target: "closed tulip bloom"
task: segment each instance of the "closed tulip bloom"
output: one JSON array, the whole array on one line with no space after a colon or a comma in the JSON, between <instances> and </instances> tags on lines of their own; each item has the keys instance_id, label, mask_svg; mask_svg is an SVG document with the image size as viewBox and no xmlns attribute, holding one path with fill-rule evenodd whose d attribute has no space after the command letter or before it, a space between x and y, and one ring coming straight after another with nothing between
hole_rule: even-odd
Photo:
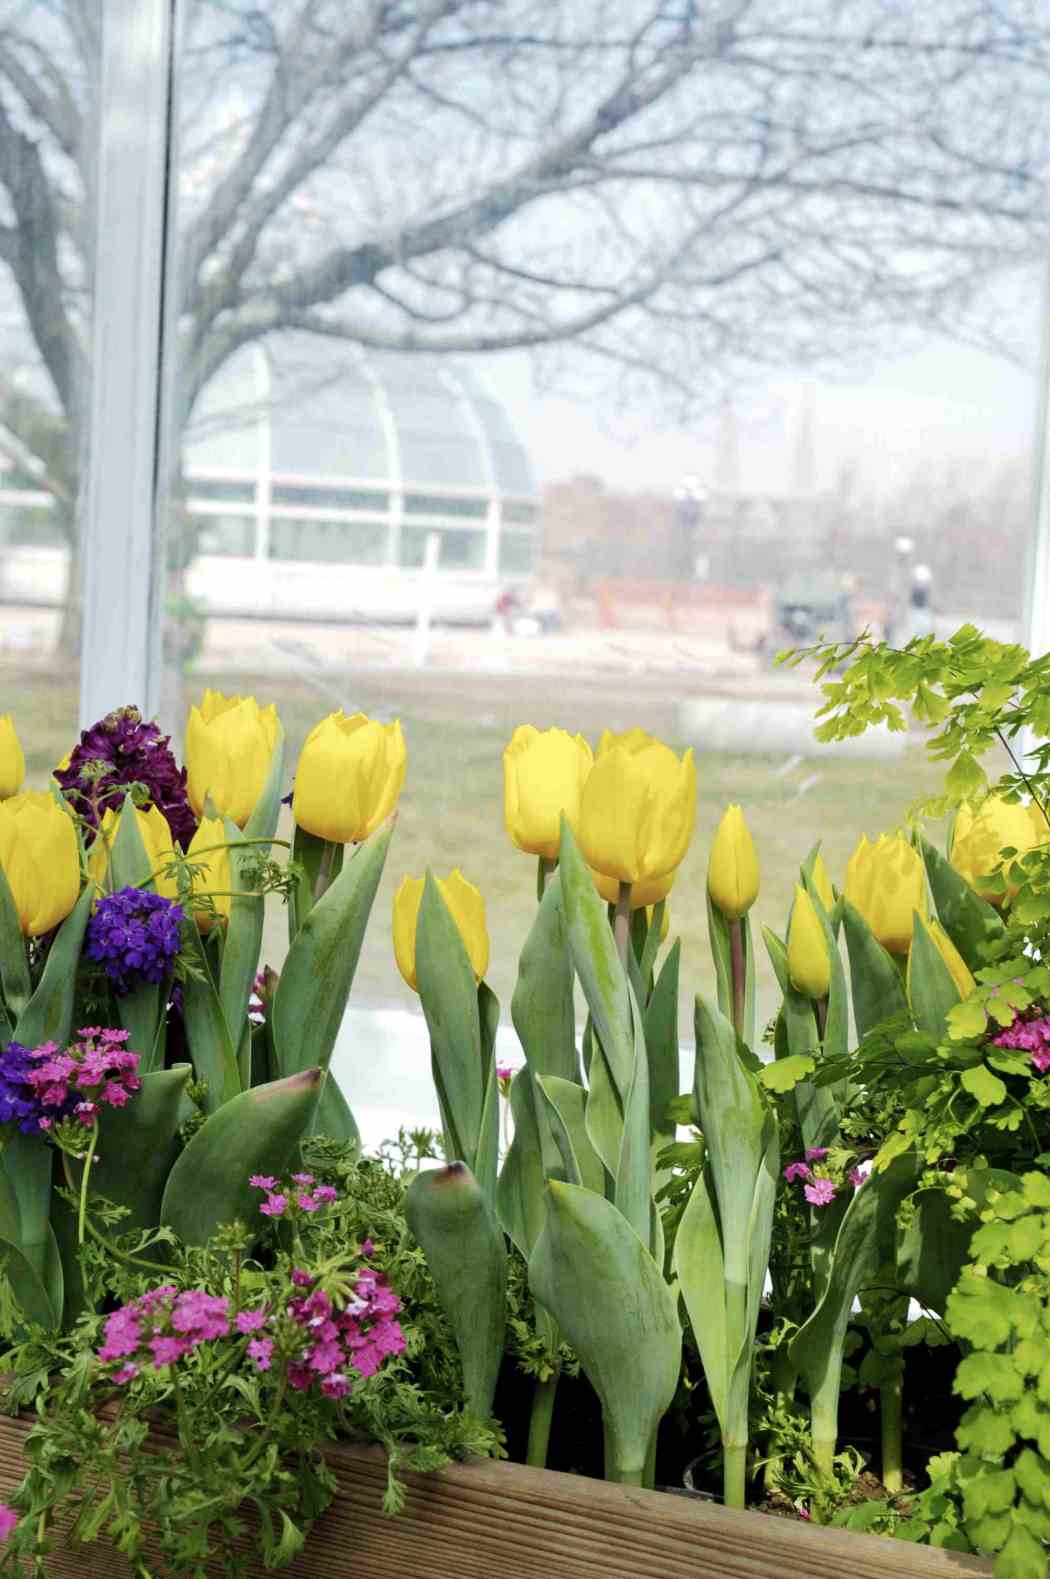
<instances>
[{"instance_id":1,"label":"closed tulip bloom","mask_svg":"<svg viewBox=\"0 0 1050 1579\"><path fill-rule=\"evenodd\" d=\"M669 747L637 728L622 735L603 734L595 762L581 795L578 841L590 868L620 882L632 884L663 876L679 866L687 851L693 831L696 808L696 770L691 748L680 759Z\"/></svg>"},{"instance_id":2,"label":"closed tulip bloom","mask_svg":"<svg viewBox=\"0 0 1050 1579\"><path fill-rule=\"evenodd\" d=\"M200 931L208 931L218 921L226 921L230 916L232 879L229 849L226 843L227 837L222 820L218 818L205 818L201 822L186 852L187 860L200 871L193 877L193 894L207 895L211 902L208 907L189 905Z\"/></svg>"},{"instance_id":3,"label":"closed tulip bloom","mask_svg":"<svg viewBox=\"0 0 1050 1579\"><path fill-rule=\"evenodd\" d=\"M1021 855L1046 842L1050 835L1045 817L1034 803L1011 803L999 796L989 795L974 812L968 805L961 806L956 817L950 855L951 864L983 898L999 906L1016 895L1017 886L1008 882L1005 891L988 888L986 879L998 873L1006 875L1015 858L1004 860L1000 852L1006 848L1014 849Z\"/></svg>"},{"instance_id":4,"label":"closed tulip bloom","mask_svg":"<svg viewBox=\"0 0 1050 1579\"><path fill-rule=\"evenodd\" d=\"M800 886L796 884L795 899L788 931L787 962L789 977L796 990L815 1000L826 998L830 988L830 961L825 933L810 895Z\"/></svg>"},{"instance_id":5,"label":"closed tulip bloom","mask_svg":"<svg viewBox=\"0 0 1050 1579\"><path fill-rule=\"evenodd\" d=\"M22 748L10 714L0 715L0 801L18 794L24 782L25 774L25 760Z\"/></svg>"},{"instance_id":6,"label":"closed tulip bloom","mask_svg":"<svg viewBox=\"0 0 1050 1579\"><path fill-rule=\"evenodd\" d=\"M74 823L50 793L27 791L0 801L0 865L12 895L22 934L32 937L43 935L61 922L76 905L81 883L79 847Z\"/></svg>"},{"instance_id":7,"label":"closed tulip bloom","mask_svg":"<svg viewBox=\"0 0 1050 1579\"><path fill-rule=\"evenodd\" d=\"M744 816L739 804L731 804L723 815L715 834L710 853L708 871L708 892L714 905L729 922L739 921L753 905L759 893L759 869L756 851Z\"/></svg>"},{"instance_id":8,"label":"closed tulip bloom","mask_svg":"<svg viewBox=\"0 0 1050 1579\"><path fill-rule=\"evenodd\" d=\"M296 770L292 808L295 821L305 831L330 842L342 844L364 840L391 814L398 800L405 777L407 754L399 720L384 725L359 713L347 718L340 709L319 722L307 737Z\"/></svg>"},{"instance_id":9,"label":"closed tulip bloom","mask_svg":"<svg viewBox=\"0 0 1050 1579\"><path fill-rule=\"evenodd\" d=\"M938 920L932 919L926 922L927 930L948 970L961 998L966 998L976 988L976 981L965 961ZM909 958L909 999L911 994L910 976L911 972L911 958Z\"/></svg>"},{"instance_id":10,"label":"closed tulip bloom","mask_svg":"<svg viewBox=\"0 0 1050 1579\"><path fill-rule=\"evenodd\" d=\"M830 913L835 903L835 897L831 881L821 854L817 852L810 875L813 885L826 911Z\"/></svg>"},{"instance_id":11,"label":"closed tulip bloom","mask_svg":"<svg viewBox=\"0 0 1050 1579\"><path fill-rule=\"evenodd\" d=\"M483 979L489 961L489 940L486 927L484 900L479 890L456 869L445 879L435 878L440 893L458 930L477 980ZM425 879L405 876L395 895L393 906L393 939L396 962L405 982L418 993L415 964L417 927Z\"/></svg>"},{"instance_id":12,"label":"closed tulip bloom","mask_svg":"<svg viewBox=\"0 0 1050 1579\"><path fill-rule=\"evenodd\" d=\"M141 808L126 802L120 813L111 808L105 811L95 839L88 853L87 863L89 876L100 889L107 888L106 874L114 841L117 836L120 817L129 813L134 816L153 877L153 887L158 894L171 899L177 898L178 886L175 874L165 875L164 869L171 865L174 853L170 825L156 806Z\"/></svg>"},{"instance_id":13,"label":"closed tulip bloom","mask_svg":"<svg viewBox=\"0 0 1050 1579\"><path fill-rule=\"evenodd\" d=\"M630 908L631 912L643 907L648 909L668 896L677 876L677 869L658 878L646 880L632 885L630 899ZM619 882L592 870L592 876L599 892L607 903L615 904L619 896Z\"/></svg>"},{"instance_id":14,"label":"closed tulip bloom","mask_svg":"<svg viewBox=\"0 0 1050 1579\"><path fill-rule=\"evenodd\" d=\"M191 708L186 735L187 796L198 818L203 814L205 798L209 796L218 815L229 817L242 829L259 798L266 781L277 742L279 725L274 705L261 708L254 697L225 697L221 692L206 690L200 706Z\"/></svg>"},{"instance_id":15,"label":"closed tulip bloom","mask_svg":"<svg viewBox=\"0 0 1050 1579\"><path fill-rule=\"evenodd\" d=\"M845 881L845 897L861 915L884 948L894 954L907 955L911 944L914 914L926 915L925 871L921 857L900 833L891 836L881 835L873 846L863 835L847 865Z\"/></svg>"},{"instance_id":16,"label":"closed tulip bloom","mask_svg":"<svg viewBox=\"0 0 1050 1579\"><path fill-rule=\"evenodd\" d=\"M578 824L582 789L594 763L591 748L580 734L573 736L556 727L542 732L530 725L519 725L503 753L505 823L512 842L522 851L551 860L558 858L561 814L565 815L575 833Z\"/></svg>"}]
</instances>

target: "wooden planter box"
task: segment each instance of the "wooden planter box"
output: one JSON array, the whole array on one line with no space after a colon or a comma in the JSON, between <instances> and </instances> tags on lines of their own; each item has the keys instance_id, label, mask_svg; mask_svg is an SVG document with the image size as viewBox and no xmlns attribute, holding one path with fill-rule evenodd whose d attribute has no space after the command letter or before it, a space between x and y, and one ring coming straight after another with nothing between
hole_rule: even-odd
<instances>
[{"instance_id":1,"label":"wooden planter box","mask_svg":"<svg viewBox=\"0 0 1050 1579\"><path fill-rule=\"evenodd\" d=\"M340 1482L336 1501L314 1527L301 1556L283 1572L291 1579L435 1579L452 1574L463 1579L775 1579L988 1579L993 1565L985 1560L871 1536L816 1528L780 1518L728 1510L697 1499L616 1486L582 1477L486 1461L457 1465L437 1474L410 1476L406 1511L393 1520L379 1511L387 1474L381 1448L335 1447L328 1456ZM99 1543L53 1553L46 1572L63 1579L128 1579L132 1569L124 1559ZM29 1424L0 1416L0 1498L17 1486L22 1474L21 1440ZM258 1561L246 1570L255 1579L268 1573Z\"/></svg>"}]
</instances>

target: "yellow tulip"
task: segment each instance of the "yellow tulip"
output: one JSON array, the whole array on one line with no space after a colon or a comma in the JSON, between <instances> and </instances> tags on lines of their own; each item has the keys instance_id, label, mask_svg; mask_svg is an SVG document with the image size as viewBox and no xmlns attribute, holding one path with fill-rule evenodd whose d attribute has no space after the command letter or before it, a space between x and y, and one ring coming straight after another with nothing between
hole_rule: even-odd
<instances>
[{"instance_id":1,"label":"yellow tulip","mask_svg":"<svg viewBox=\"0 0 1050 1579\"><path fill-rule=\"evenodd\" d=\"M630 906L631 911L641 908L649 909L657 903L667 898L677 876L677 868L661 877L647 880L631 885ZM616 904L619 896L619 882L593 870L591 874L600 894L607 903Z\"/></svg>"},{"instance_id":2,"label":"yellow tulip","mask_svg":"<svg viewBox=\"0 0 1050 1579\"><path fill-rule=\"evenodd\" d=\"M0 715L0 800L6 799L19 793L24 782L25 774L25 760L22 748L10 714Z\"/></svg>"},{"instance_id":3,"label":"yellow tulip","mask_svg":"<svg viewBox=\"0 0 1050 1579\"><path fill-rule=\"evenodd\" d=\"M296 771L292 809L295 822L309 833L333 843L358 842L368 837L394 810L405 778L407 754L399 720L384 725L359 713L347 718L340 709L319 722L306 738Z\"/></svg>"},{"instance_id":4,"label":"yellow tulip","mask_svg":"<svg viewBox=\"0 0 1050 1579\"><path fill-rule=\"evenodd\" d=\"M206 689L200 707L190 708L186 738L187 796L198 818L202 815L206 796L210 798L217 813L232 819L241 828L246 823L265 785L278 737L279 725L274 705L261 708L255 698L225 697L222 693Z\"/></svg>"},{"instance_id":5,"label":"yellow tulip","mask_svg":"<svg viewBox=\"0 0 1050 1579\"><path fill-rule=\"evenodd\" d=\"M759 893L759 870L757 856L752 838L740 806L732 803L723 815L712 842L708 868L708 892L714 905L729 922L739 921L753 905Z\"/></svg>"},{"instance_id":6,"label":"yellow tulip","mask_svg":"<svg viewBox=\"0 0 1050 1579\"><path fill-rule=\"evenodd\" d=\"M201 931L208 931L217 920L226 921L230 916L232 880L229 849L226 843L227 837L222 820L216 817L202 819L186 851L187 860L201 871L193 879L193 890L195 894L207 895L212 901L209 907L191 906L193 917Z\"/></svg>"},{"instance_id":7,"label":"yellow tulip","mask_svg":"<svg viewBox=\"0 0 1050 1579\"><path fill-rule=\"evenodd\" d=\"M815 1000L826 998L830 988L830 961L825 933L810 895L800 886L796 884L795 899L788 931L787 962L789 977L796 990Z\"/></svg>"},{"instance_id":8,"label":"yellow tulip","mask_svg":"<svg viewBox=\"0 0 1050 1579\"><path fill-rule=\"evenodd\" d=\"M900 833L893 836L881 835L873 846L863 835L846 866L845 897L861 915L882 945L891 953L905 956L910 948L915 912L926 916L925 872L921 857Z\"/></svg>"},{"instance_id":9,"label":"yellow tulip","mask_svg":"<svg viewBox=\"0 0 1050 1579\"><path fill-rule=\"evenodd\" d=\"M609 878L631 884L667 875L682 863L692 835L696 809L696 770L691 748L681 759L666 745L637 728L617 737L605 731L581 797L578 838L582 853L591 868Z\"/></svg>"},{"instance_id":10,"label":"yellow tulip","mask_svg":"<svg viewBox=\"0 0 1050 1579\"><path fill-rule=\"evenodd\" d=\"M996 795L989 795L974 812L967 804L961 806L956 817L950 855L951 864L985 900L1000 906L1017 894L1017 885L1007 882L1005 891L988 888L986 879L997 873L1006 876L1014 858L1003 860L1000 852L1005 848L1015 849L1020 856L1048 840L1050 833L1045 817L1034 803L1011 803Z\"/></svg>"},{"instance_id":11,"label":"yellow tulip","mask_svg":"<svg viewBox=\"0 0 1050 1579\"><path fill-rule=\"evenodd\" d=\"M0 866L10 888L22 933L33 938L49 931L65 918L77 903L81 881L79 847L74 822L49 792L28 791L0 800Z\"/></svg>"},{"instance_id":12,"label":"yellow tulip","mask_svg":"<svg viewBox=\"0 0 1050 1579\"><path fill-rule=\"evenodd\" d=\"M447 879L435 878L440 893L458 930L477 980L483 979L489 960L489 940L486 928L484 899L478 889L455 868ZM415 964L417 926L425 879L405 876L395 895L393 905L393 939L396 962L405 982L418 993Z\"/></svg>"},{"instance_id":13,"label":"yellow tulip","mask_svg":"<svg viewBox=\"0 0 1050 1579\"><path fill-rule=\"evenodd\" d=\"M821 855L818 851L811 870L810 879L826 911L830 913L835 903L835 897L833 887L825 864Z\"/></svg>"},{"instance_id":14,"label":"yellow tulip","mask_svg":"<svg viewBox=\"0 0 1050 1579\"><path fill-rule=\"evenodd\" d=\"M976 988L976 981L965 961L938 920L932 919L925 922L927 930L949 972L961 998L966 998ZM911 964L912 956L909 956L908 973L908 995L911 1000Z\"/></svg>"},{"instance_id":15,"label":"yellow tulip","mask_svg":"<svg viewBox=\"0 0 1050 1579\"><path fill-rule=\"evenodd\" d=\"M87 858L88 874L100 890L104 888L111 850L118 831L119 819L130 809L134 816L145 852L149 861L155 891L167 898L177 898L178 886L175 874L165 875L164 870L173 861L173 841L168 821L155 805L143 809L126 802L120 813L112 808L106 809Z\"/></svg>"},{"instance_id":16,"label":"yellow tulip","mask_svg":"<svg viewBox=\"0 0 1050 1579\"><path fill-rule=\"evenodd\" d=\"M581 793L594 761L591 748L579 733L573 736L556 727L542 732L530 725L519 725L504 751L504 813L507 830L515 846L525 852L551 860L558 858L560 838L560 818L563 811L574 833L578 825Z\"/></svg>"}]
</instances>

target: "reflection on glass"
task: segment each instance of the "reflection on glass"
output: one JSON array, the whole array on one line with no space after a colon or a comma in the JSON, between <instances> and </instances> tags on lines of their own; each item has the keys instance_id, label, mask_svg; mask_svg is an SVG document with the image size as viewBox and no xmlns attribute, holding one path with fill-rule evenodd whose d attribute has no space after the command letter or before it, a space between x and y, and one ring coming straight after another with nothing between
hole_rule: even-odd
<instances>
[{"instance_id":1,"label":"reflection on glass","mask_svg":"<svg viewBox=\"0 0 1050 1579\"><path fill-rule=\"evenodd\" d=\"M343 522L324 520L286 519L276 517L271 521L269 535L270 559L320 564L333 563L376 565L384 563L387 557L388 527L382 522Z\"/></svg>"},{"instance_id":2,"label":"reflection on glass","mask_svg":"<svg viewBox=\"0 0 1050 1579\"><path fill-rule=\"evenodd\" d=\"M436 531L439 542L437 566L438 570L482 570L485 562L486 533L461 529ZM423 567L427 539L435 529L418 527L403 527L400 536L400 565L405 568Z\"/></svg>"}]
</instances>

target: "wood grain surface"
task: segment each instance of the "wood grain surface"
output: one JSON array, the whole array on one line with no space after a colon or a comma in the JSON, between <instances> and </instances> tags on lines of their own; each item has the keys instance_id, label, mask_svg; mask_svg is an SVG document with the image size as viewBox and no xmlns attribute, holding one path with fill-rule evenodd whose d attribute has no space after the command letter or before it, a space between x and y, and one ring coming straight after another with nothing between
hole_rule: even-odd
<instances>
[{"instance_id":1,"label":"wood grain surface","mask_svg":"<svg viewBox=\"0 0 1050 1579\"><path fill-rule=\"evenodd\" d=\"M609 1485L601 1481L479 1460L428 1476L410 1476L407 1510L396 1519L383 1518L380 1507L386 1477L384 1456L380 1448L333 1448L329 1456L341 1486L334 1504L315 1526L299 1559L281 1572L293 1579L506 1579L958 1579L991 1574L992 1565L984 1560L864 1535L815 1528L779 1518L732 1511L699 1500ZM130 1565L100 1543L68 1550L60 1540L46 1568L57 1579L129 1579ZM28 1424L0 1417L0 1498L16 1486L22 1474L20 1443ZM245 1570L255 1579L267 1573L258 1561Z\"/></svg>"}]
</instances>

